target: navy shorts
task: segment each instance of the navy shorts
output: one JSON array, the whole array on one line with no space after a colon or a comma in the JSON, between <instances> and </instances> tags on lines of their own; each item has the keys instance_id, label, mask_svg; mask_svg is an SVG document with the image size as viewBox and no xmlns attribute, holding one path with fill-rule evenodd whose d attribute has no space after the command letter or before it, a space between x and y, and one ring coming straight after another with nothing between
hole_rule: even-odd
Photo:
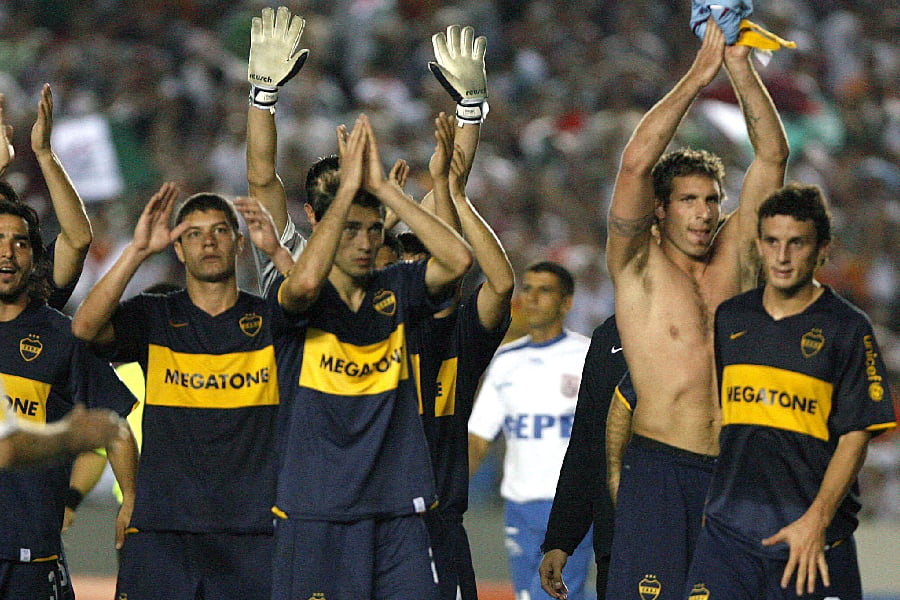
<instances>
[{"instance_id":1,"label":"navy shorts","mask_svg":"<svg viewBox=\"0 0 900 600\"><path fill-rule=\"evenodd\" d=\"M29 562L7 561L0 561L0 597L12 599L27 598L39 598L43 600L74 600L74 593L68 571L64 561L54 558L44 561Z\"/></svg>"},{"instance_id":2,"label":"navy shorts","mask_svg":"<svg viewBox=\"0 0 900 600\"><path fill-rule=\"evenodd\" d=\"M458 515L445 515L436 510L432 510L423 514L427 528L439 582L439 600L477 600L477 592L475 575L467 533L463 525L462 517Z\"/></svg>"},{"instance_id":3,"label":"navy shorts","mask_svg":"<svg viewBox=\"0 0 900 600\"><path fill-rule=\"evenodd\" d=\"M715 467L715 458L680 449L634 434L624 454L616 508L609 577L606 594L607 600L681 600L686 576L700 530L705 499Z\"/></svg>"},{"instance_id":4,"label":"navy shorts","mask_svg":"<svg viewBox=\"0 0 900 600\"><path fill-rule=\"evenodd\" d=\"M116 597L150 600L194 600L199 597L209 600L231 600L238 598L249 600L270 600L272 571L271 564L274 542L273 535L261 534L199 533L142 531L128 534L120 554Z\"/></svg>"},{"instance_id":5,"label":"navy shorts","mask_svg":"<svg viewBox=\"0 0 900 600\"><path fill-rule=\"evenodd\" d=\"M420 515L409 515L381 520L370 519L347 523L286 519L276 521L273 573L272 600L322 599L333 600L437 600L437 578L425 525Z\"/></svg>"},{"instance_id":6,"label":"navy shorts","mask_svg":"<svg viewBox=\"0 0 900 600\"><path fill-rule=\"evenodd\" d=\"M697 543L694 559L687 577L684 597L690 600L822 600L829 597L844 600L862 600L861 582L854 539L850 537L826 551L826 557L831 583L831 587L824 587L818 574L815 593L797 597L795 590L795 582L793 578L787 589L782 589L780 583L787 560L767 557L761 552L755 552L750 549L747 541L737 537L720 525L707 519Z\"/></svg>"}]
</instances>

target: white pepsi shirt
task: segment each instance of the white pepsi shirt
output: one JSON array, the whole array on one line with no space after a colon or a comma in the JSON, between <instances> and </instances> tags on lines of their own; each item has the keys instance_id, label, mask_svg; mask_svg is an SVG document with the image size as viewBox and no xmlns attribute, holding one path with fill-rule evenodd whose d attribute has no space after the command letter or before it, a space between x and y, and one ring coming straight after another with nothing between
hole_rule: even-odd
<instances>
[{"instance_id":1,"label":"white pepsi shirt","mask_svg":"<svg viewBox=\"0 0 900 600\"><path fill-rule=\"evenodd\" d=\"M570 436L585 357L589 347L590 338L566 329L560 336L543 343L535 343L527 336L500 347L487 371L468 424L469 433L492 441L502 429L506 439L506 449L501 494L508 501L521 502L551 500L554 496L559 474Z\"/></svg>"}]
</instances>

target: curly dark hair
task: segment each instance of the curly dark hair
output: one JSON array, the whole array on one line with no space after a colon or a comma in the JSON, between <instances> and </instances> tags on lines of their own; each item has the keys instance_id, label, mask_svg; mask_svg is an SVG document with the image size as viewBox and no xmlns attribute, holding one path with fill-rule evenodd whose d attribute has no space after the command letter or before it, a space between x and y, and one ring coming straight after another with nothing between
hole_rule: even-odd
<instances>
[{"instance_id":1,"label":"curly dark hair","mask_svg":"<svg viewBox=\"0 0 900 600\"><path fill-rule=\"evenodd\" d=\"M651 172L655 197L661 202L663 206L667 206L672 192L672 182L675 177L691 175L700 175L708 177L714 180L719 184L720 190L724 189L725 170L722 160L716 155L705 150L699 150L688 148L683 148L664 154L653 168Z\"/></svg>"}]
</instances>

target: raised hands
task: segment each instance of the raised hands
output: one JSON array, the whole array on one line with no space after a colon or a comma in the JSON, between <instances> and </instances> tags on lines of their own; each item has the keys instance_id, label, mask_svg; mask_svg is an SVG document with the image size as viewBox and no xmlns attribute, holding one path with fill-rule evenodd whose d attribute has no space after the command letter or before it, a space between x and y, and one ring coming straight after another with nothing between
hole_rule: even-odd
<instances>
[{"instance_id":1,"label":"raised hands","mask_svg":"<svg viewBox=\"0 0 900 600\"><path fill-rule=\"evenodd\" d=\"M453 153L455 134L452 118L442 112L434 119L436 146L429 162L429 172L432 178L435 188L440 180L446 185L449 175Z\"/></svg>"},{"instance_id":2,"label":"raised hands","mask_svg":"<svg viewBox=\"0 0 900 600\"><path fill-rule=\"evenodd\" d=\"M457 115L460 125L467 123L481 123L487 112L486 100L488 96L484 55L486 50L486 38L482 36L476 38L472 26L450 25L445 33L440 31L432 36L435 61L428 63L429 68L439 82L457 103Z\"/></svg>"},{"instance_id":3,"label":"raised hands","mask_svg":"<svg viewBox=\"0 0 900 600\"><path fill-rule=\"evenodd\" d=\"M242 215L248 227L248 231L251 242L268 256L272 257L282 246L271 215L265 207L252 197L237 197L234 202L235 209Z\"/></svg>"},{"instance_id":4,"label":"raised hands","mask_svg":"<svg viewBox=\"0 0 900 600\"><path fill-rule=\"evenodd\" d=\"M32 149L37 157L51 153L51 138L53 119L53 100L50 85L45 83L42 88L41 93L41 97L38 106L36 119L31 131L31 143Z\"/></svg>"},{"instance_id":5,"label":"raised hands","mask_svg":"<svg viewBox=\"0 0 900 600\"><path fill-rule=\"evenodd\" d=\"M718 74L724 60L725 42L725 35L714 19L710 18L708 22L705 34L700 48L688 73L688 77L694 78L701 88L709 84Z\"/></svg>"},{"instance_id":6,"label":"raised hands","mask_svg":"<svg viewBox=\"0 0 900 600\"><path fill-rule=\"evenodd\" d=\"M5 114L5 98L4 94L0 94L0 176L2 176L14 157L15 153L12 143L13 134L13 130L12 126L6 123Z\"/></svg>"},{"instance_id":7,"label":"raised hands","mask_svg":"<svg viewBox=\"0 0 900 600\"><path fill-rule=\"evenodd\" d=\"M302 67L309 53L309 49L297 50L306 21L298 15L292 15L287 7L281 5L276 12L270 7L263 8L260 17L254 17L251 22L251 43L248 70L248 80L251 85L251 103L255 108L274 110L278 96L278 88L295 76Z\"/></svg>"},{"instance_id":8,"label":"raised hands","mask_svg":"<svg viewBox=\"0 0 900 600\"><path fill-rule=\"evenodd\" d=\"M132 243L135 249L145 255L155 254L162 251L170 244L176 240L187 227L189 223L182 223L170 230L169 223L179 192L175 182L166 182L161 187L150 199L142 212L135 228Z\"/></svg>"}]
</instances>

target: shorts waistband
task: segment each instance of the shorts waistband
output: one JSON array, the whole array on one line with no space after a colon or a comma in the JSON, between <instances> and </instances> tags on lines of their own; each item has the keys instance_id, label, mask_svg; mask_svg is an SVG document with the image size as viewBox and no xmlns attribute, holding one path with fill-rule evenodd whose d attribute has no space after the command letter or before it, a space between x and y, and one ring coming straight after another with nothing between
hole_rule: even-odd
<instances>
[{"instance_id":1,"label":"shorts waistband","mask_svg":"<svg viewBox=\"0 0 900 600\"><path fill-rule=\"evenodd\" d=\"M685 457L705 463L713 463L717 460L717 456L703 454L676 447L632 432L629 444L637 448L662 452L675 456Z\"/></svg>"}]
</instances>

